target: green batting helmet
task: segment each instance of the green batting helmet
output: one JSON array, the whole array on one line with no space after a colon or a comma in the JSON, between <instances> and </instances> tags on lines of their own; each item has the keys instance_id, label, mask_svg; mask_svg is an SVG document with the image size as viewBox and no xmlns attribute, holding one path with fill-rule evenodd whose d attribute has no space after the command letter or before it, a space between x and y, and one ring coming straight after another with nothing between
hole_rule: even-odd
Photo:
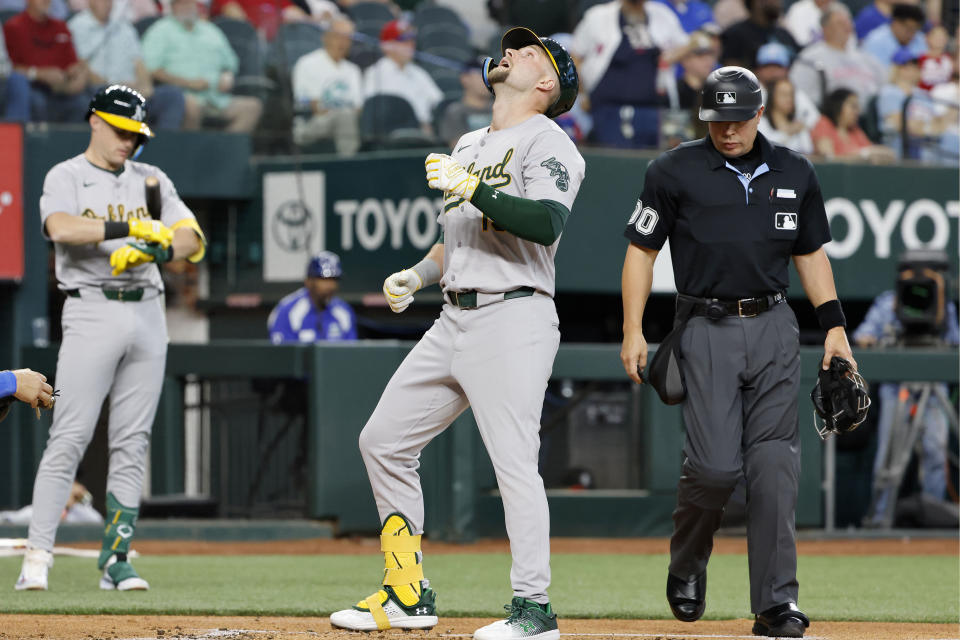
<instances>
[{"instance_id":1,"label":"green batting helmet","mask_svg":"<svg viewBox=\"0 0 960 640\"><path fill-rule=\"evenodd\" d=\"M516 27L507 31L503 36L501 42L501 54L505 55L506 48L519 49L526 46L533 45L539 46L544 50L551 62L558 76L560 88L559 95L553 104L546 110L545 115L551 118L555 118L571 109L577 98L579 87L579 77L574 63L568 52L557 42L550 38L537 36L532 30L522 27ZM488 89L493 90L487 77L488 71L496 64L492 58L487 58L484 62L482 69L483 80Z\"/></svg>"},{"instance_id":2,"label":"green batting helmet","mask_svg":"<svg viewBox=\"0 0 960 640\"><path fill-rule=\"evenodd\" d=\"M140 93L128 86L116 84L101 88L90 101L86 117L87 121L93 114L98 116L115 128L140 134L138 138L138 144L134 151L134 157L140 152L147 139L154 136L152 131L146 122L146 101Z\"/></svg>"},{"instance_id":3,"label":"green batting helmet","mask_svg":"<svg viewBox=\"0 0 960 640\"><path fill-rule=\"evenodd\" d=\"M735 66L726 66L715 70L708 75L702 89L702 105L699 111L700 120L710 122L727 122L748 120L756 115L762 105L762 98L760 84L756 76L748 69Z\"/></svg>"}]
</instances>

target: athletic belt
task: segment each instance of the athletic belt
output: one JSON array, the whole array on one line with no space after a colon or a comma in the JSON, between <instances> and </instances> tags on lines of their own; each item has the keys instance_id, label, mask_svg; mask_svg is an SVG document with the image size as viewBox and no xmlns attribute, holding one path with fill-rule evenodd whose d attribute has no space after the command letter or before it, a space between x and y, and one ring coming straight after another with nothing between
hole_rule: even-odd
<instances>
[{"instance_id":1,"label":"athletic belt","mask_svg":"<svg viewBox=\"0 0 960 640\"><path fill-rule=\"evenodd\" d=\"M735 300L722 300L714 298L701 298L678 294L679 299L693 304L691 315L704 316L715 320L730 316L749 317L754 317L786 301L785 293L778 292L760 297Z\"/></svg>"},{"instance_id":2,"label":"athletic belt","mask_svg":"<svg viewBox=\"0 0 960 640\"><path fill-rule=\"evenodd\" d=\"M531 287L521 287L517 289L500 293L486 293L474 291L467 291L461 292L451 291L447 291L446 294L452 304L462 309L472 309L481 307L498 302L511 299L531 296L535 294L537 290Z\"/></svg>"},{"instance_id":3,"label":"athletic belt","mask_svg":"<svg viewBox=\"0 0 960 640\"><path fill-rule=\"evenodd\" d=\"M105 297L110 300L121 301L140 301L143 297L145 292L144 288L119 289L115 288L104 288L99 289ZM65 294L70 297L82 298L80 289L71 289L65 290Z\"/></svg>"}]
</instances>

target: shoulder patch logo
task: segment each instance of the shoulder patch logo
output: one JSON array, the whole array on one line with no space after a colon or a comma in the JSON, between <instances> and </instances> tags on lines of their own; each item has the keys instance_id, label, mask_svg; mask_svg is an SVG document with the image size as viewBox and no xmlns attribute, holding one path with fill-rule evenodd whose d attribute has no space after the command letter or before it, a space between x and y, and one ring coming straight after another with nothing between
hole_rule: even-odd
<instances>
[{"instance_id":1,"label":"shoulder patch logo","mask_svg":"<svg viewBox=\"0 0 960 640\"><path fill-rule=\"evenodd\" d=\"M563 164L552 156L539 165L546 168L550 171L550 177L556 177L555 185L560 191L565 192L569 190L569 173Z\"/></svg>"},{"instance_id":2,"label":"shoulder patch logo","mask_svg":"<svg viewBox=\"0 0 960 640\"><path fill-rule=\"evenodd\" d=\"M716 102L719 104L736 104L736 92L716 92Z\"/></svg>"}]
</instances>

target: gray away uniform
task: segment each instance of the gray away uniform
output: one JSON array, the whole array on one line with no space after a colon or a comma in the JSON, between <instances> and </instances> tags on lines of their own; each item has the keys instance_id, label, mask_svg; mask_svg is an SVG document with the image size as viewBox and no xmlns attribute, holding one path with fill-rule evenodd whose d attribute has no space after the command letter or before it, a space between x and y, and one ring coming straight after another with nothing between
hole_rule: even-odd
<instances>
[{"instance_id":1,"label":"gray away uniform","mask_svg":"<svg viewBox=\"0 0 960 640\"><path fill-rule=\"evenodd\" d=\"M468 407L472 407L483 440L494 467L504 507L513 560L511 579L514 595L546 604L549 580L549 513L542 480L538 473L539 429L544 394L560 339L558 318L552 298L555 290L554 258L559 240L546 247L499 230L474 205L448 193L439 221L444 231L444 271L441 283L447 300L438 319L395 372L360 437L360 445L382 521L392 512L402 512L417 533L423 531L424 507L418 471L420 451ZM469 171L505 194L533 200L553 200L571 209L584 175L584 162L573 143L559 127L543 115L537 115L516 126L501 131L478 130L464 135L454 148L453 157ZM451 303L450 292L478 291L478 308L461 308ZM537 290L535 295L505 299L503 294L525 286Z\"/></svg>"},{"instance_id":2,"label":"gray away uniform","mask_svg":"<svg viewBox=\"0 0 960 640\"><path fill-rule=\"evenodd\" d=\"M94 244L78 245L56 244L56 274L60 289L68 294L62 314L63 341L59 352L55 384L59 392L49 437L36 477L33 496L33 515L29 529L29 547L51 551L58 526L78 466L93 435L105 396L110 396L108 438L110 454L107 489L124 507L139 507L149 436L162 385L167 345L161 277L156 263L131 267L119 276L111 275L110 254L131 239L115 239ZM54 166L46 176L40 202L41 224L46 238L46 220L53 212L113 221L148 218L143 180L150 175L160 179L163 223L167 226L195 217L178 196L170 179L159 168L128 160L120 176L94 166L82 154ZM107 300L102 289L144 289L141 301Z\"/></svg>"}]
</instances>

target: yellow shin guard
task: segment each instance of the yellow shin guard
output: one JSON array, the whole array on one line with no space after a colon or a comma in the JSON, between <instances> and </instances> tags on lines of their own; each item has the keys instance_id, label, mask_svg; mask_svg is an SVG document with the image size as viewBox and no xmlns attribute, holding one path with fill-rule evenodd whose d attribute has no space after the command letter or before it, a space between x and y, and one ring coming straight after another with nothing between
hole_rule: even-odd
<instances>
[{"instance_id":1,"label":"yellow shin guard","mask_svg":"<svg viewBox=\"0 0 960 640\"><path fill-rule=\"evenodd\" d=\"M385 565L383 585L389 589L400 604L406 607L412 607L420 601L422 594L422 581L424 577L418 554L421 550L421 535L411 535L410 525L401 514L391 514L385 521L381 531L381 549L384 553ZM377 623L379 629L387 629L390 625L382 607L390 596L386 589L382 589L357 604L359 609L368 609Z\"/></svg>"}]
</instances>

